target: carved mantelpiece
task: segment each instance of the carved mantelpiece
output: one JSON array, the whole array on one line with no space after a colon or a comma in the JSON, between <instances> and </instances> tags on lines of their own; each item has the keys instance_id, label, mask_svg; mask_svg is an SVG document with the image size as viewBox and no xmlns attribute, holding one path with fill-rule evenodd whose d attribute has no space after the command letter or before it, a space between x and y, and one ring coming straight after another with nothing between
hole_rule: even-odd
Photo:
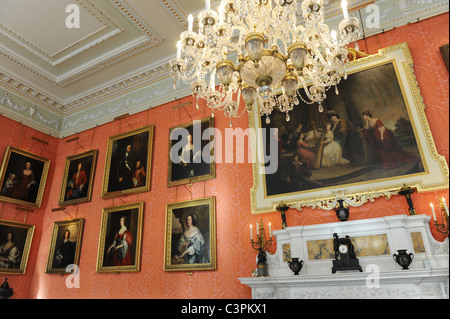
<instances>
[{"instance_id":1,"label":"carved mantelpiece","mask_svg":"<svg viewBox=\"0 0 450 319\"><path fill-rule=\"evenodd\" d=\"M317 225L290 227L273 232L277 240L277 251L274 255L267 254L267 260L269 271L269 278L238 278L241 282L252 288L252 297L256 299L287 298L310 298L319 299L354 298L359 299L372 298L449 298L449 251L448 239L444 242L438 242L432 237L429 227L430 216L425 215L399 215L380 218ZM343 271L331 274L333 256L331 252L333 232L343 237L348 234L352 239L363 272L353 271ZM400 249L406 249L414 254L414 259L408 270L403 270L391 256ZM298 276L294 276L287 263L290 257L297 257L305 262L303 268Z\"/></svg>"}]
</instances>

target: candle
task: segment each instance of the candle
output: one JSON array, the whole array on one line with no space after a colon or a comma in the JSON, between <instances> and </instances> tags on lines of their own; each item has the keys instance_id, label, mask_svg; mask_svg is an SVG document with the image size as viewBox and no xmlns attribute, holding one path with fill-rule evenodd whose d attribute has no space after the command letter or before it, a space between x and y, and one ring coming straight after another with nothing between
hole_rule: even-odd
<instances>
[{"instance_id":1,"label":"candle","mask_svg":"<svg viewBox=\"0 0 450 319\"><path fill-rule=\"evenodd\" d=\"M221 25L224 21L224 12L225 10L223 6L221 4L218 10L219 12L219 22Z\"/></svg>"},{"instance_id":2,"label":"candle","mask_svg":"<svg viewBox=\"0 0 450 319\"><path fill-rule=\"evenodd\" d=\"M258 222L256 222L256 231L257 235L259 235L259 231Z\"/></svg>"},{"instance_id":3,"label":"candle","mask_svg":"<svg viewBox=\"0 0 450 319\"><path fill-rule=\"evenodd\" d=\"M337 39L337 34L335 30L332 30L331 33L331 37L333 41L336 41Z\"/></svg>"},{"instance_id":4,"label":"candle","mask_svg":"<svg viewBox=\"0 0 450 319\"><path fill-rule=\"evenodd\" d=\"M253 240L252 229L252 224L250 224L250 233L251 237L250 235L251 239L252 240Z\"/></svg>"},{"instance_id":5,"label":"candle","mask_svg":"<svg viewBox=\"0 0 450 319\"><path fill-rule=\"evenodd\" d=\"M181 56L181 41L178 41L177 44L177 58L179 59Z\"/></svg>"},{"instance_id":6,"label":"candle","mask_svg":"<svg viewBox=\"0 0 450 319\"><path fill-rule=\"evenodd\" d=\"M189 14L188 19L188 31L191 32L193 31L193 18L192 14Z\"/></svg>"},{"instance_id":7,"label":"candle","mask_svg":"<svg viewBox=\"0 0 450 319\"><path fill-rule=\"evenodd\" d=\"M346 0L342 0L341 5L343 11L344 19L348 19L349 17L347 6L347 4Z\"/></svg>"},{"instance_id":8,"label":"candle","mask_svg":"<svg viewBox=\"0 0 450 319\"><path fill-rule=\"evenodd\" d=\"M206 10L210 10L211 8L210 4L210 0L205 0L205 6Z\"/></svg>"},{"instance_id":9,"label":"candle","mask_svg":"<svg viewBox=\"0 0 450 319\"><path fill-rule=\"evenodd\" d=\"M271 223L269 221L269 232L271 238L272 236Z\"/></svg>"},{"instance_id":10,"label":"candle","mask_svg":"<svg viewBox=\"0 0 450 319\"><path fill-rule=\"evenodd\" d=\"M446 201L444 197L442 197L442 201L444 205L446 214L447 214L448 217L449 215L448 208L446 202Z\"/></svg>"},{"instance_id":11,"label":"candle","mask_svg":"<svg viewBox=\"0 0 450 319\"><path fill-rule=\"evenodd\" d=\"M431 203L430 202L430 207L431 207L434 220L434 221L438 221L437 220L433 204Z\"/></svg>"}]
</instances>

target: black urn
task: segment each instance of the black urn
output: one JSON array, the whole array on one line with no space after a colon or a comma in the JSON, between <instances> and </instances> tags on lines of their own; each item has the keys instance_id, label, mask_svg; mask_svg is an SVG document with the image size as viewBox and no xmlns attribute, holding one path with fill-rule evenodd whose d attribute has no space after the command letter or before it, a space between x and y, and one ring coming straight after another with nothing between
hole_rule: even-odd
<instances>
[{"instance_id":1,"label":"black urn","mask_svg":"<svg viewBox=\"0 0 450 319\"><path fill-rule=\"evenodd\" d=\"M303 266L304 262L303 260L299 261L299 258L292 258L290 262L289 260L287 263L290 268L294 273L294 275L299 275L299 273L301 270Z\"/></svg>"},{"instance_id":2,"label":"black urn","mask_svg":"<svg viewBox=\"0 0 450 319\"><path fill-rule=\"evenodd\" d=\"M408 270L409 265L412 263L414 257L415 256L411 253L408 254L406 249L401 249L403 250L397 250L398 254L393 254L393 258L399 265L403 267L403 270Z\"/></svg>"},{"instance_id":3,"label":"black urn","mask_svg":"<svg viewBox=\"0 0 450 319\"><path fill-rule=\"evenodd\" d=\"M339 205L335 208L335 211L338 219L343 222L343 221L347 221L349 217L349 208L344 206L344 200L340 199L341 200L338 200Z\"/></svg>"}]
</instances>

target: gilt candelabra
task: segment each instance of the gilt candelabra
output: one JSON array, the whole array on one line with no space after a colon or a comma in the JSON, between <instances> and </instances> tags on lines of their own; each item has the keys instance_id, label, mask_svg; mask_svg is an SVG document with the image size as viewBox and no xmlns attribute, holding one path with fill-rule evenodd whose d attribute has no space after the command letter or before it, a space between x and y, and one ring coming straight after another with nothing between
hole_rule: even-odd
<instances>
[{"instance_id":1,"label":"gilt candelabra","mask_svg":"<svg viewBox=\"0 0 450 319\"><path fill-rule=\"evenodd\" d=\"M258 223L256 223L256 238L255 242L253 239L253 233L252 231L253 225L250 225L251 233L251 244L254 249L258 251L257 272L258 270L257 276L259 277L263 276L268 276L267 262L266 256L266 252L271 246L273 241L272 236L271 225L269 221L269 240L266 239L264 225L262 220Z\"/></svg>"}]
</instances>

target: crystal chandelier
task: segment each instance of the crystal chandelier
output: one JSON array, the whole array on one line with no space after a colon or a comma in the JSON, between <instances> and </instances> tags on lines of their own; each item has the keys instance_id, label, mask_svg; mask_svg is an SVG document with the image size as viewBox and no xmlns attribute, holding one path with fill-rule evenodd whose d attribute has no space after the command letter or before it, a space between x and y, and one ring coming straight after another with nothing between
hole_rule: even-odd
<instances>
[{"instance_id":1,"label":"crystal chandelier","mask_svg":"<svg viewBox=\"0 0 450 319\"><path fill-rule=\"evenodd\" d=\"M193 18L191 14L188 19L188 30L181 33L177 46L177 57L170 61L171 75L176 82L180 80L191 85L193 96L198 100L203 99L212 110L222 109L229 118L241 116L244 109L250 111L257 100L260 114L266 116L266 122L270 123L269 116L274 108L286 113L286 120L289 120L289 112L300 99L307 104L318 104L319 111L323 111L321 103L326 97L327 90L334 86L336 91L342 77L346 78L345 67L348 57L346 46L359 36L359 19L348 16L346 0L341 2L344 18L339 24L339 34L324 24L324 0L303 0L301 7L304 23L297 23L297 10L300 0L222 0L218 12L211 9L210 0L206 0L206 8L198 14L198 32L193 31ZM241 95L246 106L240 111ZM298 90L303 87L305 98ZM216 75L220 82L217 87Z\"/></svg>"}]
</instances>

